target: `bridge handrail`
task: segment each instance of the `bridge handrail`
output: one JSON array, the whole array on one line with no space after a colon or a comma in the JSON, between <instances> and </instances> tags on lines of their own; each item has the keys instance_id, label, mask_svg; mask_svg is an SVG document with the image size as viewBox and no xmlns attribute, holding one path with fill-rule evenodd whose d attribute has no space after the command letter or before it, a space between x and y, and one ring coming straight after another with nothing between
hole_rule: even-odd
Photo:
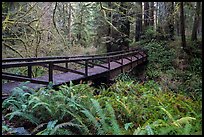
<instances>
[{"instance_id":1,"label":"bridge handrail","mask_svg":"<svg viewBox=\"0 0 204 137\"><path fill-rule=\"evenodd\" d=\"M50 64L50 63L54 64L65 63L71 62L91 60L97 60L102 59L113 58L117 57L130 55L134 53L138 53L140 51L134 50L136 51L132 51L127 53L112 55L103 57L98 56L100 57L87 57L81 58L83 57L75 58L59 59L44 61L30 62L26 62L10 63L3 63L2 65L2 69L4 69L14 67L18 67L33 66L45 64Z\"/></svg>"},{"instance_id":2,"label":"bridge handrail","mask_svg":"<svg viewBox=\"0 0 204 137\"><path fill-rule=\"evenodd\" d=\"M140 48L132 48L134 49L126 50L118 51L106 53L100 54L84 55L68 56L62 56L46 57L41 57L33 58L35 57L29 58L8 58L2 59L2 62L10 62L25 61L31 61L46 60L58 59L62 59L77 58L87 58L92 57L93 59L93 57L108 56L116 54L118 54L126 52L141 50Z\"/></svg>"}]
</instances>

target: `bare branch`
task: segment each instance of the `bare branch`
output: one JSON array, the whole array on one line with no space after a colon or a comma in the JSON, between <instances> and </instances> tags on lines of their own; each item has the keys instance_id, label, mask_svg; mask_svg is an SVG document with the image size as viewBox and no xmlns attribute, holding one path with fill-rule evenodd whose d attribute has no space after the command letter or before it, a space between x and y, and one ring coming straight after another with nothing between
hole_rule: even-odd
<instances>
[{"instance_id":1,"label":"bare branch","mask_svg":"<svg viewBox=\"0 0 204 137\"><path fill-rule=\"evenodd\" d=\"M15 49L13 48L9 45L5 43L1 44L6 47L7 48L8 48L16 53L21 57L24 58L24 56L19 52Z\"/></svg>"}]
</instances>

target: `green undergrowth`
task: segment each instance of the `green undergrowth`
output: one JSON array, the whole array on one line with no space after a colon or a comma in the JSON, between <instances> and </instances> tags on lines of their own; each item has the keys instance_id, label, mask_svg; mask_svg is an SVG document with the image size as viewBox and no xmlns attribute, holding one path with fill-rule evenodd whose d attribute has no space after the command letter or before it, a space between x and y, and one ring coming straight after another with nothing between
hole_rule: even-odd
<instances>
[{"instance_id":1,"label":"green undergrowth","mask_svg":"<svg viewBox=\"0 0 204 137\"><path fill-rule=\"evenodd\" d=\"M161 85L164 90L167 88L169 90L180 93L181 92L188 95L196 98L197 96L202 97L202 54L201 49L200 49L198 44L188 41L187 42L187 46L190 51L189 53L184 52L184 51L181 46L180 41L181 40L169 41L158 41L153 39L151 42L146 43L144 40L137 44L148 50L148 63L145 69L144 73L146 80L152 80L156 81Z\"/></svg>"},{"instance_id":2,"label":"green undergrowth","mask_svg":"<svg viewBox=\"0 0 204 137\"><path fill-rule=\"evenodd\" d=\"M142 83L137 83L126 76L123 80L119 79L113 85L108 88L101 87L97 89L86 84L71 85L61 85L57 91L51 88L46 89L42 88L38 91L34 93L24 92L25 87L17 88L15 89L10 97L3 101L2 108L2 113L5 120L16 126L24 126L31 134L42 135L57 135L80 134L84 134L93 135L98 134L115 135L119 134L132 135L151 135L153 134L158 135L162 134L165 135L198 134L202 134L202 100L196 100L181 93L177 93L167 90L162 90L161 85L152 80ZM4 124L2 134L8 134L9 125ZM95 90L98 90L100 94L94 95Z\"/></svg>"}]
</instances>

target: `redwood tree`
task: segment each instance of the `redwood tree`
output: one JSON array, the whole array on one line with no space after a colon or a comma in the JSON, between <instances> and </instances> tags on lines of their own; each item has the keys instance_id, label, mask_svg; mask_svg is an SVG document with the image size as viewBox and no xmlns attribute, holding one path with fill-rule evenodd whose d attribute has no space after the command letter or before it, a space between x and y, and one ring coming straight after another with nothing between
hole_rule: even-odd
<instances>
[{"instance_id":1,"label":"redwood tree","mask_svg":"<svg viewBox=\"0 0 204 137\"><path fill-rule=\"evenodd\" d=\"M154 2L151 2L150 5L150 24L149 22L150 26L154 26Z\"/></svg>"},{"instance_id":2,"label":"redwood tree","mask_svg":"<svg viewBox=\"0 0 204 137\"><path fill-rule=\"evenodd\" d=\"M183 48L186 49L186 44L185 31L185 24L184 13L183 2L180 2L180 19L181 23L180 21L181 30L180 28L181 31L182 45Z\"/></svg>"},{"instance_id":3,"label":"redwood tree","mask_svg":"<svg viewBox=\"0 0 204 137\"><path fill-rule=\"evenodd\" d=\"M194 21L193 27L191 40L193 40L191 41L197 40L197 32L199 24L200 17L199 19L200 14L200 10L201 6L200 7L200 2L196 2L196 11Z\"/></svg>"},{"instance_id":4,"label":"redwood tree","mask_svg":"<svg viewBox=\"0 0 204 137\"><path fill-rule=\"evenodd\" d=\"M149 25L149 3L148 2L144 2L144 28L146 29Z\"/></svg>"},{"instance_id":5,"label":"redwood tree","mask_svg":"<svg viewBox=\"0 0 204 137\"><path fill-rule=\"evenodd\" d=\"M141 36L142 30L142 2L137 2L137 3L139 6L139 11L136 16L136 20L135 35L135 41L139 41Z\"/></svg>"}]
</instances>

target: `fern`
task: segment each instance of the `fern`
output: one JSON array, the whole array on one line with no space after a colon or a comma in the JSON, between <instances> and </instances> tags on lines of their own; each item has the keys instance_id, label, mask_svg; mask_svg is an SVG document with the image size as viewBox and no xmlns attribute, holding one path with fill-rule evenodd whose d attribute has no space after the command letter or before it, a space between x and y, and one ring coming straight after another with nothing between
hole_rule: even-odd
<instances>
[{"instance_id":1,"label":"fern","mask_svg":"<svg viewBox=\"0 0 204 137\"><path fill-rule=\"evenodd\" d=\"M165 112L167 114L171 121L173 121L176 126L181 127L181 126L176 120L175 121L173 117L164 107L160 106L158 107Z\"/></svg>"},{"instance_id":2,"label":"fern","mask_svg":"<svg viewBox=\"0 0 204 137\"><path fill-rule=\"evenodd\" d=\"M31 109L32 113L36 113L36 110L40 111L38 110L43 110L41 113L46 113L49 112L47 113L51 116L53 116L54 111L53 108L53 103L52 106L49 102L47 103L43 101L39 97L35 96L31 96L29 102L28 100L28 104ZM46 111L44 112L44 110L45 110L48 110ZM40 115L42 116L44 114Z\"/></svg>"},{"instance_id":3,"label":"fern","mask_svg":"<svg viewBox=\"0 0 204 137\"><path fill-rule=\"evenodd\" d=\"M40 124L32 130L31 135L35 134L39 129L44 127L44 125L48 124L46 123L42 123Z\"/></svg>"},{"instance_id":4,"label":"fern","mask_svg":"<svg viewBox=\"0 0 204 137\"><path fill-rule=\"evenodd\" d=\"M43 106L47 111L48 109L48 111L50 114L51 115L54 113L52 111L49 107L51 106L47 103L43 102L39 102L35 104L32 108L33 111L36 107L41 106Z\"/></svg>"},{"instance_id":5,"label":"fern","mask_svg":"<svg viewBox=\"0 0 204 137\"><path fill-rule=\"evenodd\" d=\"M111 105L111 103L110 105L107 101L106 103L106 108L110 115L110 119L111 125L112 125L111 130L113 129L113 134L116 135L120 135L121 134L121 130L118 124L115 116L114 111Z\"/></svg>"},{"instance_id":6,"label":"fern","mask_svg":"<svg viewBox=\"0 0 204 137\"><path fill-rule=\"evenodd\" d=\"M50 135L50 134L54 128L58 120L53 120L55 121L49 121L47 125L47 128L42 131L39 132L35 135Z\"/></svg>"},{"instance_id":7,"label":"fern","mask_svg":"<svg viewBox=\"0 0 204 137\"><path fill-rule=\"evenodd\" d=\"M175 123L179 123L180 125L185 124L190 124L188 123L192 120L196 120L196 118L190 117L183 117L179 119L172 123L175 125L178 125Z\"/></svg>"},{"instance_id":8,"label":"fern","mask_svg":"<svg viewBox=\"0 0 204 137\"><path fill-rule=\"evenodd\" d=\"M148 135L154 135L152 128L151 128L148 124L145 128L147 132Z\"/></svg>"},{"instance_id":9,"label":"fern","mask_svg":"<svg viewBox=\"0 0 204 137\"><path fill-rule=\"evenodd\" d=\"M105 121L105 119L106 117L104 112L99 104L100 103L96 100L91 98L90 101L91 99L94 108L99 117L100 121L100 122L102 125L102 127L105 133L109 132L108 131L108 127L107 129L108 126Z\"/></svg>"},{"instance_id":10,"label":"fern","mask_svg":"<svg viewBox=\"0 0 204 137\"><path fill-rule=\"evenodd\" d=\"M183 133L181 134L186 135L190 135L191 133L192 125L190 124L186 124L183 130Z\"/></svg>"},{"instance_id":11,"label":"fern","mask_svg":"<svg viewBox=\"0 0 204 137\"><path fill-rule=\"evenodd\" d=\"M55 126L55 127L50 133L50 135L52 135L56 133L56 131L60 129L61 128L63 128L67 126L71 127L69 126L73 127L77 127L80 131L81 129L81 125L75 124L71 122L65 122L60 124L59 124ZM67 130L67 129L66 128L66 130Z\"/></svg>"},{"instance_id":12,"label":"fern","mask_svg":"<svg viewBox=\"0 0 204 137\"><path fill-rule=\"evenodd\" d=\"M139 127L134 131L133 135L146 135L146 131L143 129L145 128Z\"/></svg>"},{"instance_id":13,"label":"fern","mask_svg":"<svg viewBox=\"0 0 204 137\"><path fill-rule=\"evenodd\" d=\"M80 111L85 114L85 115L88 119L92 124L93 124L94 128L95 126L98 132L96 132L100 135L101 135L105 134L102 128L101 127L101 126L94 116L91 114L89 110L85 109L85 110Z\"/></svg>"},{"instance_id":14,"label":"fern","mask_svg":"<svg viewBox=\"0 0 204 137\"><path fill-rule=\"evenodd\" d=\"M23 112L19 111L15 111L10 113L9 112L6 116L5 114L5 117L11 116L9 118L10 121L14 116L19 116L28 120L33 123L37 125L41 122L31 114L30 114Z\"/></svg>"},{"instance_id":15,"label":"fern","mask_svg":"<svg viewBox=\"0 0 204 137\"><path fill-rule=\"evenodd\" d=\"M77 123L78 121L81 125L84 132L84 134L89 134L89 130L85 124L83 122L80 116L77 115L69 111L66 112L71 115L71 116L77 120Z\"/></svg>"}]
</instances>

